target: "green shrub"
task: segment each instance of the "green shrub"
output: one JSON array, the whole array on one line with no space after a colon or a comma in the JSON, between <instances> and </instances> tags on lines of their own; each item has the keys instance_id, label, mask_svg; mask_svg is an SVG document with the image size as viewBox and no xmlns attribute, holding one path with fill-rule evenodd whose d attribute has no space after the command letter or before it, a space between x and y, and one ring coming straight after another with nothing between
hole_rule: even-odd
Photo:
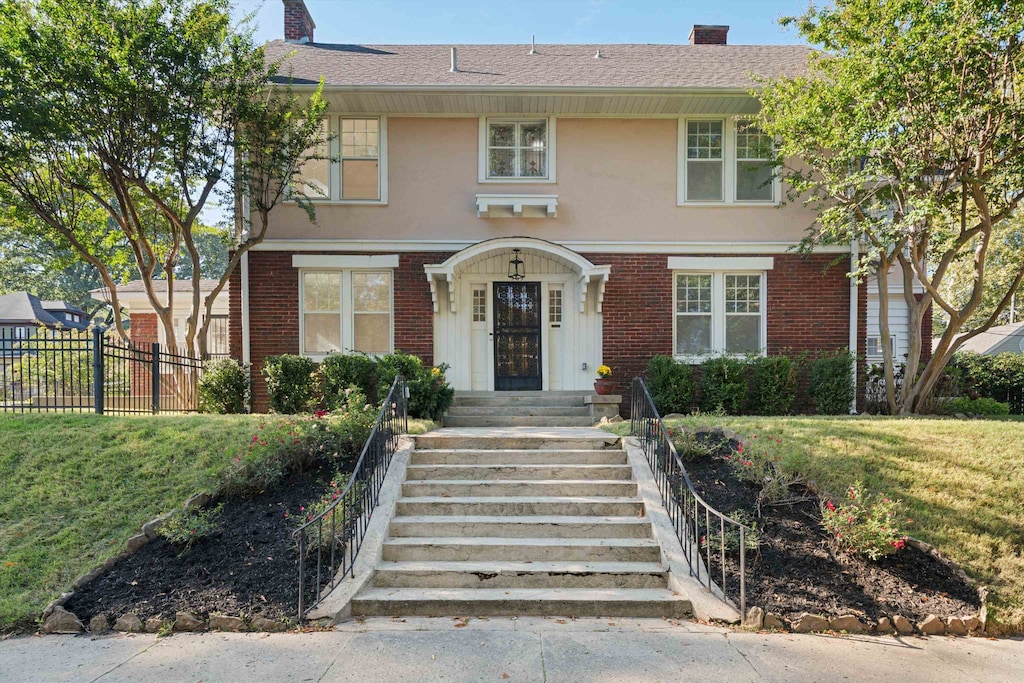
<instances>
[{"instance_id":1,"label":"green shrub","mask_svg":"<svg viewBox=\"0 0 1024 683\"><path fill-rule=\"evenodd\" d=\"M425 367L420 359L414 355L397 352L383 357L378 361L378 390L381 398L385 397L397 375L401 374L405 376L409 392L408 412L411 417L438 420L452 403L454 396L454 391L445 379L445 373L448 368L446 364L434 367Z\"/></svg>"},{"instance_id":2,"label":"green shrub","mask_svg":"<svg viewBox=\"0 0 1024 683\"><path fill-rule=\"evenodd\" d=\"M358 456L371 432L379 412L378 408L368 402L360 388L352 386L340 394L345 402L337 411L323 414L314 429L313 442L314 451L324 454L336 460L353 458Z\"/></svg>"},{"instance_id":3,"label":"green shrub","mask_svg":"<svg viewBox=\"0 0 1024 683\"><path fill-rule=\"evenodd\" d=\"M175 545L180 547L187 551L200 539L213 535L220 530L219 519L222 509L222 504L213 508L184 510L165 521L158 529L159 534Z\"/></svg>"},{"instance_id":4,"label":"green shrub","mask_svg":"<svg viewBox=\"0 0 1024 683\"><path fill-rule=\"evenodd\" d=\"M785 415L790 413L797 394L797 365L789 357L779 355L775 356L756 357L751 360L750 412L760 415Z\"/></svg>"},{"instance_id":5,"label":"green shrub","mask_svg":"<svg viewBox=\"0 0 1024 683\"><path fill-rule=\"evenodd\" d=\"M293 414L312 409L315 400L316 391L314 375L318 364L310 358L293 355L281 355L264 358L262 373L267 385L269 397L269 404L272 411L284 414Z\"/></svg>"},{"instance_id":6,"label":"green shrub","mask_svg":"<svg viewBox=\"0 0 1024 683\"><path fill-rule=\"evenodd\" d=\"M250 396L250 374L249 367L229 358L208 361L198 383L199 408L202 413L237 414L246 412Z\"/></svg>"},{"instance_id":7,"label":"green shrub","mask_svg":"<svg viewBox=\"0 0 1024 683\"><path fill-rule=\"evenodd\" d=\"M746 376L747 365L743 361L725 356L717 356L706 360L701 365L700 390L701 388L700 404L701 410L710 411L721 409L730 414L738 414L743 407L748 391L748 385Z\"/></svg>"},{"instance_id":8,"label":"green shrub","mask_svg":"<svg viewBox=\"0 0 1024 683\"><path fill-rule=\"evenodd\" d=\"M957 352L947 369L947 374L957 377L962 393L972 398L983 397L1010 404L1011 414L1024 414L1024 353L1002 353L990 356L969 352Z\"/></svg>"},{"instance_id":9,"label":"green shrub","mask_svg":"<svg viewBox=\"0 0 1024 683\"><path fill-rule=\"evenodd\" d=\"M865 492L859 481L849 487L845 499L837 501L829 500L822 507L822 524L831 537L835 549L863 555L874 560L902 549L905 545L906 536L900 529L906 517L901 503L881 495L873 495Z\"/></svg>"},{"instance_id":10,"label":"green shrub","mask_svg":"<svg viewBox=\"0 0 1024 683\"><path fill-rule=\"evenodd\" d=\"M652 358L647 367L645 375L647 386L654 404L661 415L689 412L692 402L695 385L692 368L687 364L680 362L669 356L660 355Z\"/></svg>"},{"instance_id":11,"label":"green shrub","mask_svg":"<svg viewBox=\"0 0 1024 683\"><path fill-rule=\"evenodd\" d=\"M353 386L357 387L370 403L376 403L383 397L378 395L377 361L366 354L356 353L352 354L329 354L320 365L320 381L322 393L322 404L325 409L335 410L347 404L347 390Z\"/></svg>"},{"instance_id":12,"label":"green shrub","mask_svg":"<svg viewBox=\"0 0 1024 683\"><path fill-rule=\"evenodd\" d=\"M945 412L950 415L959 413L971 415L988 415L993 416L1010 414L1010 405L987 397L971 398L962 396L951 399L944 403Z\"/></svg>"},{"instance_id":13,"label":"green shrub","mask_svg":"<svg viewBox=\"0 0 1024 683\"><path fill-rule=\"evenodd\" d=\"M734 452L729 456L728 460L738 478L760 488L758 499L759 506L776 503L790 499L790 488L799 482L800 478L792 469L785 466L783 454L782 438L766 434L758 435L754 434L738 444Z\"/></svg>"},{"instance_id":14,"label":"green shrub","mask_svg":"<svg viewBox=\"0 0 1024 683\"><path fill-rule=\"evenodd\" d=\"M811 361L809 392L818 414L833 415L845 414L849 412L851 404L855 396L855 388L853 374L853 358L848 351L845 350L825 355Z\"/></svg>"}]
</instances>

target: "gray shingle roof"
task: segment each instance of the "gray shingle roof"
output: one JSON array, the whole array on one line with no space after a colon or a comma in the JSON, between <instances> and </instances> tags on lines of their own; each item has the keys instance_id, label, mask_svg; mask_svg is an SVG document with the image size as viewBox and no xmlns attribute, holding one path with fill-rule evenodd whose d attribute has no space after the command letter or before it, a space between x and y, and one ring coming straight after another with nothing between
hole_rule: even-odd
<instances>
[{"instance_id":1,"label":"gray shingle roof","mask_svg":"<svg viewBox=\"0 0 1024 683\"><path fill-rule=\"evenodd\" d=\"M15 324L30 325L41 324L49 326L55 326L62 323L45 309L43 303L39 298L26 292L22 291L0 296L0 324Z\"/></svg>"},{"instance_id":2,"label":"gray shingle roof","mask_svg":"<svg viewBox=\"0 0 1024 683\"><path fill-rule=\"evenodd\" d=\"M143 280L133 280L117 286L118 293L144 293L146 292ZM190 278L188 279L177 279L174 283L174 289L175 293L192 292L192 282ZM208 279L200 279L200 291L210 291L214 289L218 283L218 280ZM166 292L166 280L154 280L154 286L157 292ZM102 287L89 291L93 294L98 294L103 295L107 289Z\"/></svg>"},{"instance_id":3,"label":"gray shingle roof","mask_svg":"<svg viewBox=\"0 0 1024 683\"><path fill-rule=\"evenodd\" d=\"M317 83L322 76L329 86L415 86L460 88L489 87L639 88L747 89L755 84L751 74L767 77L799 74L805 70L807 57L812 50L808 46L603 44L537 45L537 55L529 55L529 45L454 45L458 50L458 73L450 73L450 45L377 45L293 44L278 40L265 45L268 60L284 59L280 75L290 77L297 83ZM601 59L594 58L600 48Z\"/></svg>"}]
</instances>

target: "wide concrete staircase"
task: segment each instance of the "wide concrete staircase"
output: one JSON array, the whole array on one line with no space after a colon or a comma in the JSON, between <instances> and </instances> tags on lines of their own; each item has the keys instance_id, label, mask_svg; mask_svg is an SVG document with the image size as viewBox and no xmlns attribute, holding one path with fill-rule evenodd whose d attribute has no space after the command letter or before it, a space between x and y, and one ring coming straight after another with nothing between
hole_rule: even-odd
<instances>
[{"instance_id":1,"label":"wide concrete staircase","mask_svg":"<svg viewBox=\"0 0 1024 683\"><path fill-rule=\"evenodd\" d=\"M584 398L591 392L579 391L522 391L500 392L466 391L458 392L444 419L445 427L480 427L513 426L556 427L589 426L593 424L589 407L585 405Z\"/></svg>"},{"instance_id":2,"label":"wide concrete staircase","mask_svg":"<svg viewBox=\"0 0 1024 683\"><path fill-rule=\"evenodd\" d=\"M594 430L592 429L446 429L417 437L402 491L372 583L351 602L353 615L526 615L679 617L692 613L690 600L667 589L667 572L624 451L615 436Z\"/></svg>"}]
</instances>

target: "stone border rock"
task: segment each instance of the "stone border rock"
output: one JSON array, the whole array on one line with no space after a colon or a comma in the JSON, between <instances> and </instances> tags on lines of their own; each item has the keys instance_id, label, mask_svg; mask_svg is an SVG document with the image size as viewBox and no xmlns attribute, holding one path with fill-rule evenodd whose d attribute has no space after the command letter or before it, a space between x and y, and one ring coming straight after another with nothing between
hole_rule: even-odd
<instances>
[{"instance_id":1,"label":"stone border rock","mask_svg":"<svg viewBox=\"0 0 1024 683\"><path fill-rule=\"evenodd\" d=\"M743 628L752 630L787 631L798 633L830 632L852 634L871 633L879 635L905 636L917 633L921 635L949 635L958 636L977 635L984 632L985 624L977 617L940 617L931 613L915 625L903 615L884 616L875 622L850 614L832 617L804 612L791 621L776 613L766 612L762 607L750 607L742 625Z\"/></svg>"},{"instance_id":2,"label":"stone border rock","mask_svg":"<svg viewBox=\"0 0 1024 683\"><path fill-rule=\"evenodd\" d=\"M98 566L78 577L72 584L72 590L64 593L49 603L42 612L42 633L55 633L68 631L46 631L47 623L52 623L54 629L58 623L63 628L71 628L70 623L63 614L75 615L62 608L64 604L80 589L111 569L116 563L135 553L158 536L159 528L175 513L171 512L161 515L143 524L140 529L140 533L129 538L126 542L124 551L108 559ZM183 503L182 508L186 512L205 507L213 500L213 494L201 492L190 497ZM74 632L81 631L83 627Z\"/></svg>"}]
</instances>

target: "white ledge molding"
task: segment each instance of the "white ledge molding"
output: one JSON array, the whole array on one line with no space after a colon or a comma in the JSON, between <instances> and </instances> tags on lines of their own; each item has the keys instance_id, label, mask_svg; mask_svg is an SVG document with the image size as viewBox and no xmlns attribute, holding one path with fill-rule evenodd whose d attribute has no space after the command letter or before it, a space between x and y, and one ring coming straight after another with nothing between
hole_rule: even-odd
<instances>
[{"instance_id":1,"label":"white ledge molding","mask_svg":"<svg viewBox=\"0 0 1024 683\"><path fill-rule=\"evenodd\" d=\"M477 194L476 199L478 218L555 218L557 214L558 195L513 194Z\"/></svg>"},{"instance_id":2,"label":"white ledge molding","mask_svg":"<svg viewBox=\"0 0 1024 683\"><path fill-rule=\"evenodd\" d=\"M764 271L773 269L774 257L684 257L668 257L667 262L668 269L676 271Z\"/></svg>"},{"instance_id":3,"label":"white ledge molding","mask_svg":"<svg viewBox=\"0 0 1024 683\"><path fill-rule=\"evenodd\" d=\"M297 254L292 256L292 265L296 268L351 269L394 268L399 267L399 255L327 255Z\"/></svg>"}]
</instances>

